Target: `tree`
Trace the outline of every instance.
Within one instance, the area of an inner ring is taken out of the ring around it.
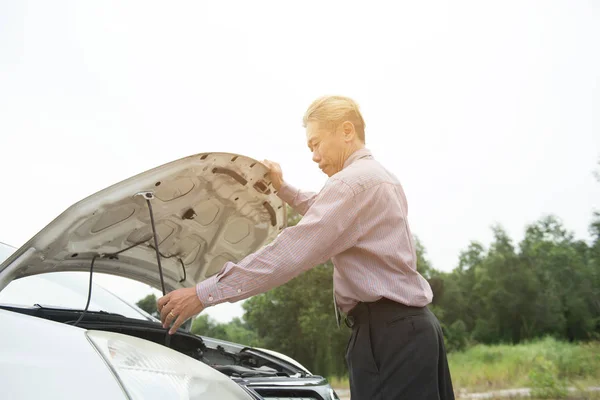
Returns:
[[[515,247],[505,231],[499,226],[493,227],[494,239],[488,251],[479,243],[473,242],[460,254],[458,266],[450,273],[441,274],[444,286],[443,295],[435,305],[436,313],[440,318],[451,350],[465,344],[458,339],[465,332],[476,341],[485,343],[506,342],[518,342],[550,335],[559,339],[585,340],[597,337],[600,325],[600,267],[600,215],[596,215],[590,227],[594,239],[591,247],[583,241],[574,239],[573,234],[565,229],[559,219],[553,216],[546,216],[526,227],[524,239]]]
[[[418,236],[414,235],[414,239],[417,258],[417,269],[420,274],[426,279],[430,279],[436,272],[432,267],[429,261],[426,257],[426,251],[424,246],[418,237]]]
[[[157,308],[157,299],[155,295],[154,294],[150,294],[148,295],[137,302],[136,305],[142,309],[156,318],[159,318],[159,314]]]
[[[518,343],[521,339],[522,315],[531,313],[526,299],[534,290],[531,286],[532,278],[526,269],[521,266],[511,239],[501,226],[492,227],[494,239],[486,256],[482,263],[477,266],[475,273],[474,295],[479,299],[481,305],[473,333],[474,339],[486,342],[495,342],[500,341]]]
[[[477,242],[471,242],[468,248],[460,254],[458,266],[451,272],[440,275],[443,281],[444,290],[439,300],[433,304],[436,306],[436,314],[446,329],[450,329],[451,325],[458,322],[464,324],[467,332],[471,332],[475,326],[475,322],[481,313],[481,302],[474,296],[474,289],[476,281],[475,271],[480,268],[486,256],[486,252],[483,246]]]
[[[536,336],[548,334],[571,340],[585,339],[592,330],[591,322],[592,318],[586,299],[591,290],[589,285],[590,273],[587,261],[587,247],[584,243],[575,241],[572,234],[565,229],[557,218],[553,216],[548,216],[527,227],[525,237],[521,245],[522,249],[522,258],[527,261],[530,267],[534,272],[538,282],[538,288],[535,313],[529,319],[538,326],[535,332]]]
[[[589,287],[588,300],[591,313],[595,322],[595,337],[600,339],[600,212],[595,212],[593,219],[589,229],[592,236],[592,242],[589,250],[587,271],[588,269]]]
[[[236,318],[225,324],[216,323],[212,318],[205,314],[202,314],[192,321],[191,333],[203,336],[232,342],[252,347],[263,347],[263,343],[258,337],[257,332],[249,327],[242,319]]]

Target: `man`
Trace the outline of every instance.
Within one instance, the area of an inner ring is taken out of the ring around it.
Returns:
[[[307,144],[316,164],[330,178],[318,194],[299,191],[284,181],[278,164],[266,160],[273,185],[279,196],[304,216],[297,225],[283,230],[272,243],[237,263],[228,262],[217,275],[189,289],[178,289],[159,299],[158,306],[164,326],[172,333],[186,320],[206,308],[226,301],[233,302],[267,291],[330,259],[334,265],[335,302],[346,315],[346,323],[353,330],[345,353],[350,375],[351,396],[353,400],[420,400],[454,399],[441,328],[436,318],[427,308],[433,296],[429,283],[416,271],[416,250],[407,219],[407,202],[402,187],[396,178],[379,163],[365,146],[365,124],[357,104],[351,99],[339,96],[317,98],[309,107],[304,117]]]

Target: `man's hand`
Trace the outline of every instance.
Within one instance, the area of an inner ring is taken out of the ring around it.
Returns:
[[[283,183],[282,171],[279,164],[265,159],[262,163],[270,169],[270,177],[273,186],[275,190],[279,191]]]
[[[168,334],[173,334],[187,319],[201,312],[204,308],[196,293],[195,287],[175,290],[158,299],[157,304],[158,310],[161,315],[161,320],[164,329],[173,324]]]

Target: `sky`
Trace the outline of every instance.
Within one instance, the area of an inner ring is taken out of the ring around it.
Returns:
[[[349,95],[360,104],[366,123],[367,148],[400,179],[408,198],[410,227],[423,243],[433,267],[448,272],[456,266],[459,254],[473,239],[489,245],[492,224],[501,224],[516,242],[522,238],[525,226],[548,214],[556,215],[575,236],[588,241],[592,211],[600,209],[600,185],[593,176],[600,158],[600,2],[570,1],[468,1],[392,2],[306,1],[294,3],[277,1],[159,2],[0,1],[0,168],[3,180],[0,201],[0,241],[19,247],[73,203],[125,178],[179,158],[206,151],[230,152],[281,163],[285,179],[297,187],[318,191],[327,179],[312,161],[300,120],[311,101],[323,94]],[[99,276],[121,296],[133,302],[151,291],[147,286]],[[205,312],[222,323],[242,314],[240,303],[219,305]]]

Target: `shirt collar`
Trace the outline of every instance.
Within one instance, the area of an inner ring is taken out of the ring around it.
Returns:
[[[363,148],[358,150],[351,154],[345,162],[343,166],[343,169],[347,167],[354,162],[361,158],[366,157],[372,157],[372,155],[371,151],[366,148]]]

